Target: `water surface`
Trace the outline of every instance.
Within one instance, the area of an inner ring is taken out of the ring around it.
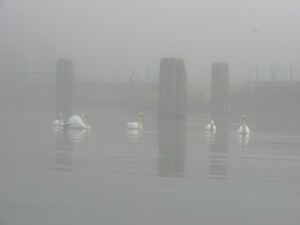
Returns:
[[[54,115],[49,113],[17,112],[13,113],[2,111],[0,121],[3,126],[0,132],[0,224],[24,225],[83,224],[127,225],[138,224],[160,225],[193,224],[269,224],[276,225],[300,223],[300,216],[298,212],[300,207],[300,127],[290,122],[285,127],[276,119],[268,121],[263,117],[255,117],[249,120],[249,126],[252,132],[249,136],[238,135],[236,131],[240,120],[239,116],[217,120],[217,132],[215,136],[202,130],[211,117],[205,114],[189,114],[186,120],[158,120],[154,113],[144,113],[144,132],[126,130],[127,114],[112,112],[89,113],[90,122],[92,126],[92,130],[67,130],[53,129],[51,125]]]

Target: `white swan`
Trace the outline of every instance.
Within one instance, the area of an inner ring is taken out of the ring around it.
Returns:
[[[244,115],[242,116],[243,124],[238,128],[237,132],[243,134],[249,134],[250,132],[250,130],[246,124],[246,117],[247,119],[246,115]]]
[[[127,125],[128,129],[143,129],[143,122],[142,124],[143,113],[139,113],[139,122],[128,122]]]
[[[57,120],[53,120],[52,122],[52,126],[58,127],[61,126],[61,127],[64,126],[63,117],[61,112],[59,115],[59,119]]]
[[[216,133],[216,127],[213,120],[211,120],[211,122],[207,125],[205,127],[206,130],[211,132],[212,133]]]
[[[66,128],[76,128],[89,129],[92,127],[88,124],[87,120],[88,116],[85,114],[81,114],[83,115],[74,115],[70,117],[68,122],[63,126]]]

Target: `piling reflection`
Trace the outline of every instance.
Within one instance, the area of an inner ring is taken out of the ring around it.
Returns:
[[[179,119],[169,118],[167,119],[159,119],[158,123],[159,131],[159,151],[158,166],[158,170],[159,176],[174,177],[183,177],[185,169],[184,163],[184,159],[186,144],[186,119]]]
[[[61,129],[59,130],[54,128],[53,131],[55,135],[55,150],[56,148],[55,155],[55,170],[60,171],[71,171],[72,169],[72,154],[74,147],[74,143],[70,142],[68,138],[68,133],[65,131]]]
[[[228,150],[229,128],[229,119],[227,115],[220,115],[216,116],[213,116],[217,129],[215,136],[211,142],[210,146],[211,156],[209,168],[209,176],[210,178],[219,179],[226,179],[227,177],[228,165]]]

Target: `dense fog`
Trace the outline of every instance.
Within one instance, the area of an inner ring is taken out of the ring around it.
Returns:
[[[187,1],[177,0],[158,0],[146,1],[130,0],[126,1],[116,0],[42,0],[29,0],[25,1],[13,0],[2,0],[0,4],[0,71],[26,71],[30,52],[33,70],[54,70],[57,57],[64,57],[74,60],[76,69],[86,71],[99,71],[99,77],[103,72],[112,77],[115,70],[119,77],[128,76],[128,71],[135,67],[146,68],[155,72],[158,68],[159,62],[162,57],[182,57],[185,61],[190,80],[204,76],[209,77],[212,62],[229,62],[232,80],[244,81],[250,76],[254,77],[255,64],[259,65],[261,79],[269,79],[271,67],[274,67],[280,79],[285,79],[292,63],[295,74],[299,69],[299,43],[300,37],[299,26],[300,16],[299,12],[300,2],[295,0],[280,1],[264,0],[241,1],[237,0],[222,1],[218,0]]]

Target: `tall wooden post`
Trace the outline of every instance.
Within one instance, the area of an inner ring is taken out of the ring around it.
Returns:
[[[63,113],[64,118],[67,118],[72,115],[72,103],[74,76],[74,72],[73,63],[71,60],[65,59],[60,59],[57,61],[56,70],[56,114]]]
[[[159,92],[159,114],[158,112],[159,117],[169,117],[173,118],[178,117],[185,117],[186,105],[186,72],[184,62],[182,59],[170,58],[162,58],[160,64],[160,69]]]

